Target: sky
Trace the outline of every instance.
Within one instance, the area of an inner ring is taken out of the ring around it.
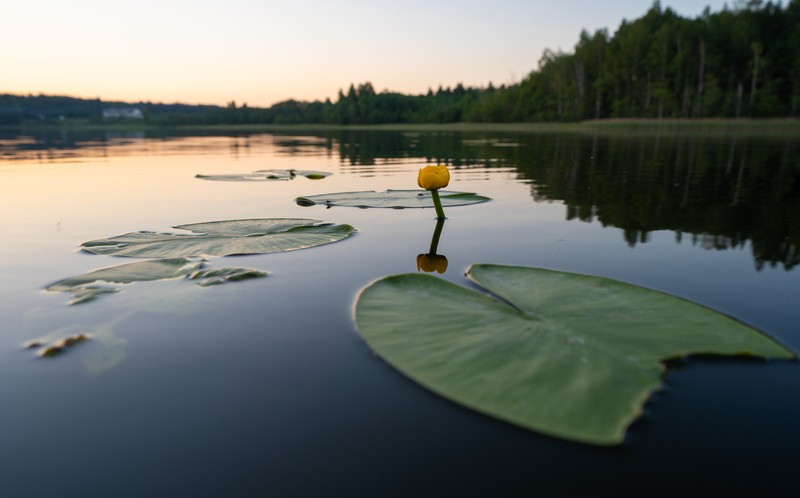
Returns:
[[[252,106],[268,106],[283,100],[335,100],[339,90],[368,81],[377,89],[417,94],[443,86],[483,86],[516,83],[536,68],[544,49],[572,51],[582,29],[592,32],[605,27],[613,34],[623,19],[636,20],[652,6],[652,0],[413,0],[392,2],[379,0],[150,0],[124,1],[94,0],[2,0],[0,14],[0,93],[65,95],[110,100],[223,105],[231,101]],[[708,6],[716,12],[726,4],[721,0],[661,0],[661,5],[687,17],[696,17]]]

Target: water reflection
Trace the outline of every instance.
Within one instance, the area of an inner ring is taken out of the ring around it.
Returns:
[[[419,254],[416,258],[417,270],[429,273],[436,272],[443,275],[447,271],[448,261],[445,255],[437,254],[438,246],[445,221],[445,219],[438,219],[433,233],[431,242],[428,253]]]
[[[566,219],[598,223],[623,229],[626,243],[632,246],[648,242],[651,231],[673,230],[677,242],[689,242],[709,250],[742,249],[749,245],[757,268],[781,266],[789,271],[800,262],[800,141],[794,137],[716,136],[654,133],[649,135],[522,134],[483,132],[424,132],[414,133],[355,131],[319,132],[338,148],[340,161],[351,166],[351,170],[365,175],[390,172],[384,167],[376,167],[382,161],[421,160],[446,164],[454,169],[475,168],[514,168],[520,180],[531,184],[531,195],[535,202],[560,201],[566,204]]]
[[[85,129],[36,128],[28,130],[0,129],[0,160],[15,161],[55,162],[79,158],[102,158],[110,156],[142,156],[158,154],[212,153],[216,154],[225,149],[235,158],[246,155],[259,146],[273,146],[274,136],[262,134],[230,133],[221,134],[216,132],[170,130],[155,128],[138,129],[134,128],[116,129],[89,128]],[[285,139],[276,144],[279,150],[285,150],[292,142]],[[309,154],[309,150],[299,149],[299,153]],[[313,152],[318,154],[319,148],[315,146]]]
[[[407,163],[445,164],[456,170],[475,169],[483,172],[514,171],[518,180],[529,184],[534,202],[564,202],[566,220],[593,222],[623,229],[625,242],[632,246],[647,242],[654,231],[672,230],[678,243],[687,242],[709,250],[750,249],[758,269],[767,265],[792,270],[800,261],[800,140],[791,136],[712,135],[662,132],[594,135],[582,134],[434,131],[379,131],[358,129],[276,132],[269,134],[236,133],[220,135],[190,131],[179,133],[148,129],[144,131],[96,131],[68,132],[55,130],[24,133],[0,131],[0,159],[38,158],[42,162],[72,156],[105,156],[112,147],[115,154],[192,153],[228,148],[235,158],[261,146],[268,146],[280,156],[311,156],[338,159],[342,171],[364,177],[386,175],[405,170]]]
[[[690,137],[656,137],[614,141],[600,138],[557,137],[534,150],[526,149],[531,155],[518,163],[519,174],[532,182],[531,193],[535,200],[563,200],[567,206],[567,218],[622,228],[626,242],[631,246],[648,241],[650,231],[673,230],[678,243],[685,240],[709,250],[744,248],[749,243],[757,267],[782,265],[789,270],[800,262],[798,251],[800,244],[800,164],[797,160],[797,142],[772,143],[733,138],[725,140],[706,140]]]

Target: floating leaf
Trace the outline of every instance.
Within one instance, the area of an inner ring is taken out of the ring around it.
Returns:
[[[38,354],[41,357],[53,357],[63,352],[68,348],[85,341],[90,338],[85,334],[76,334],[76,335],[65,337],[58,340],[53,343],[52,344],[41,349]]]
[[[162,259],[123,264],[89,272],[81,275],[60,280],[48,286],[45,290],[59,292],[68,291],[101,282],[125,284],[140,281],[148,281],[175,278],[187,275],[201,267],[202,263],[183,258],[174,258],[172,259]]]
[[[105,316],[99,323],[95,320],[99,316],[93,313],[85,314],[75,311],[70,311],[68,315],[61,314],[65,322],[69,322],[37,339],[25,343],[25,347],[31,348],[44,346],[36,353],[41,357],[53,357],[76,345],[91,339],[93,346],[82,359],[87,371],[94,374],[107,370],[120,363],[125,358],[126,353],[124,348],[127,344],[127,339],[114,336],[114,330],[117,325],[136,316],[138,309],[126,307],[123,312]],[[90,320],[82,322],[80,316]]]
[[[297,177],[303,177],[314,180],[322,179],[333,174],[329,172],[288,169],[273,169],[269,170],[259,170],[252,173],[238,174],[203,175],[199,174],[195,178],[216,181],[251,182],[254,181],[285,181],[293,179]]]
[[[57,292],[68,292],[73,295],[73,299],[67,304],[73,305],[92,301],[102,294],[119,292],[119,288],[102,284],[127,284],[142,281],[150,281],[183,277],[197,270],[202,266],[202,262],[194,262],[185,258],[172,258],[138,262],[119,265],[94,271],[81,275],[60,280],[46,287],[46,291]]]
[[[40,339],[33,339],[28,341],[27,341],[23,344],[23,348],[27,349],[31,349],[43,346],[44,342]]]
[[[206,268],[194,272],[188,276],[189,279],[196,280],[197,285],[205,287],[223,284],[229,282],[234,282],[248,279],[266,277],[267,273],[256,270],[243,268]]]
[[[185,277],[196,281],[197,285],[205,287],[222,283],[266,276],[266,272],[244,268],[202,268],[203,263],[194,261],[184,258],[173,258],[143,261],[119,265],[90,272],[82,275],[61,280],[48,286],[45,290],[56,292],[69,292],[74,298],[67,304],[72,305],[88,302],[103,294],[119,292],[119,288],[102,284],[128,284],[136,282],[160,280]]]
[[[105,294],[119,293],[120,289],[115,287],[95,285],[74,287],[68,290],[73,297],[68,303],[68,305],[74,305],[92,301]]]
[[[351,225],[337,225],[316,220],[295,218],[270,218],[221,221],[180,225],[173,228],[191,231],[191,234],[160,233],[143,231],[130,233],[106,239],[93,240],[82,244],[83,249],[91,253],[131,257],[174,258],[204,256],[222,256],[244,254],[262,254],[288,251],[312,247],[341,240],[353,234],[355,230]]]
[[[362,337],[375,352],[406,375],[440,395],[478,411],[542,433],[580,442],[605,445],[621,443],[628,425],[639,416],[649,395],[660,386],[665,368],[662,361],[694,354],[745,355],[789,359],[794,356],[779,344],[746,325],[714,311],[670,295],[603,278],[532,268],[473,264],[467,276],[491,294],[476,292],[425,274],[409,274],[386,277],[368,286],[359,296],[354,317]]]
[[[356,207],[361,208],[393,208],[397,209],[410,208],[429,208],[434,207],[430,191],[422,190],[388,190],[384,192],[367,191],[334,193],[300,197],[296,198],[296,203],[302,206],[311,206],[315,205]],[[472,193],[440,190],[439,194],[443,206],[459,206],[480,203],[490,200],[490,198]]]

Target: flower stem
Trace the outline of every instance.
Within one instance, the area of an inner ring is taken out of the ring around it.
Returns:
[[[437,216],[437,219],[442,220],[446,219],[438,192],[438,189],[432,189],[431,192],[432,197]]]
[[[431,243],[429,250],[429,254],[435,255],[438,248],[439,239],[441,235],[445,220],[441,217],[437,222],[432,238]]]

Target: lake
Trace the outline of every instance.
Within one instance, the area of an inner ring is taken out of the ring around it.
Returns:
[[[687,132],[586,133],[420,130],[289,130],[269,133],[113,131],[0,131],[1,274],[0,395],[0,496],[348,496],[549,496],[606,491],[646,495],[694,490],[774,493],[798,488],[795,477],[800,458],[800,366],[795,362],[703,357],[671,362],[662,390],[655,394],[621,446],[606,448],[568,442],[531,432],[460,407],[415,384],[374,355],[358,335],[351,311],[360,289],[382,276],[417,271],[416,255],[428,252],[436,223],[433,209],[366,209],[297,205],[296,197],[342,191],[416,189],[417,169],[428,164],[448,164],[452,178],[449,189],[489,195],[489,203],[449,208],[437,250],[449,260],[443,279],[469,286],[463,272],[473,263],[524,265],[602,276],[677,295],[750,323],[797,353],[800,346],[800,137]],[[354,236],[336,243],[285,253],[227,257],[214,263],[266,271],[269,277],[204,288],[183,280],[137,282],[90,302],[69,306],[69,294],[43,290],[55,281],[134,260],[81,252],[80,243],[141,230],[163,232],[183,223],[273,217],[307,218],[355,226]],[[207,181],[196,174],[241,174],[263,169],[331,171],[329,178],[263,182]],[[32,339],[52,340],[81,332],[93,337],[50,359],[22,346]]]

